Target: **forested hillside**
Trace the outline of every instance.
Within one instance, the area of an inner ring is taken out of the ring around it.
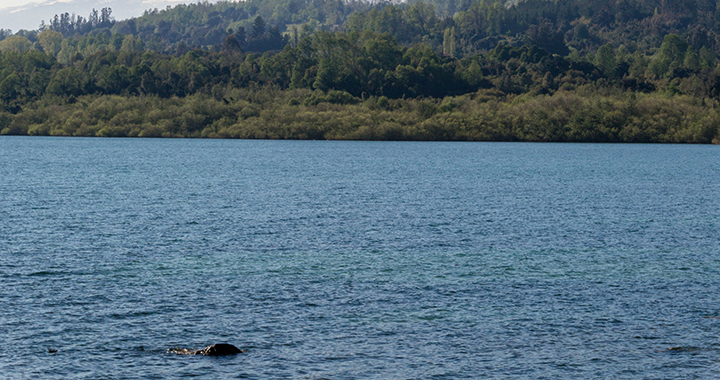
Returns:
[[[108,7],[85,17],[65,14],[55,16],[35,31],[0,32],[0,134],[270,138],[663,142],[720,142],[718,107],[720,96],[720,68],[716,59],[720,45],[720,12],[715,1],[625,1],[531,0],[514,2],[454,0],[414,1],[407,3],[378,3],[326,0],[258,0],[242,2],[199,3],[149,11],[134,19],[116,21]]]

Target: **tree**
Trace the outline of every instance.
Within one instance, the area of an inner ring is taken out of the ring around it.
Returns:
[[[233,52],[242,52],[240,45],[237,40],[233,34],[228,34],[225,39],[223,43],[223,51],[232,53]]]
[[[120,94],[127,91],[131,91],[132,80],[131,80],[129,71],[126,67],[118,65],[111,66],[107,66],[99,71],[97,81],[97,86],[106,94]]]
[[[0,42],[0,52],[9,52],[13,51],[18,52],[24,52],[29,50],[32,48],[32,44],[28,38],[24,37],[15,35],[6,38]]]
[[[0,83],[0,99],[3,103],[5,109],[11,112],[16,113],[21,108],[16,104],[18,99],[17,99],[22,83],[21,78],[17,74],[13,73],[4,78]]]
[[[374,67],[392,72],[402,61],[404,49],[398,45],[397,40],[388,33],[376,35],[366,41],[363,47],[363,55],[371,59]]]
[[[244,27],[239,27],[235,33],[235,39],[241,49],[244,49],[246,46],[246,39],[247,41],[246,31]]]
[[[100,15],[98,27],[103,28],[109,28],[113,26],[115,22],[114,18],[112,16],[112,9],[108,7],[101,9],[101,13]]]
[[[131,35],[127,35],[123,40],[122,44],[119,51],[129,52],[136,51],[144,51],[144,45],[142,41],[139,37],[137,38]]]
[[[710,68],[715,66],[716,57],[714,52],[710,49],[706,48],[708,47],[703,46],[700,50],[699,55],[700,61],[702,68]]]
[[[663,42],[660,48],[659,54],[667,58],[672,62],[676,63],[678,62],[682,62],[687,52],[688,44],[683,38],[676,34],[669,34],[664,37]]]
[[[266,29],[266,24],[262,17],[261,16],[257,16],[254,21],[252,27],[252,33],[251,35],[253,39],[258,39],[262,37],[265,33]]]
[[[676,68],[683,67],[685,58],[689,45],[683,38],[676,34],[669,34],[664,37],[663,42],[658,52],[654,55],[652,60],[650,63],[649,68],[656,77],[662,77],[670,73]]]
[[[48,85],[47,90],[48,93],[60,96],[68,96],[72,95],[76,96],[81,95],[82,88],[80,79],[81,73],[76,68],[71,66],[71,67],[64,68],[56,72]]]
[[[443,54],[452,58],[456,57],[455,56],[456,43],[455,40],[455,27],[450,28],[446,28],[444,33],[443,42]]]
[[[315,82],[313,84],[314,88],[326,91],[330,89],[343,90],[356,95],[360,94],[360,82],[358,75],[361,71],[358,62],[358,58],[360,51],[352,37],[343,33],[338,33],[318,32],[313,37],[313,44],[317,59],[317,73]]]
[[[45,29],[40,33],[38,37],[38,41],[42,47],[45,52],[52,54],[55,56],[59,53],[62,47],[61,45],[62,43],[63,37],[61,33],[54,31],[50,29]]]
[[[77,48],[73,40],[71,44],[71,39],[64,39],[61,44],[61,51],[57,54],[57,58],[58,62],[65,64],[70,63],[78,52],[77,53]]]
[[[420,35],[420,36],[430,34],[438,22],[438,19],[433,6],[424,2],[418,2],[411,6],[406,12],[408,24],[412,27],[416,28]]]
[[[595,57],[594,63],[607,77],[611,78],[616,76],[617,70],[617,63],[616,59],[613,45],[611,43],[607,43],[599,48]]]
[[[702,68],[699,55],[692,46],[688,46],[684,59],[683,64],[684,67],[692,71],[697,71]]]
[[[554,25],[548,22],[543,22],[538,25],[531,25],[526,32],[526,39],[528,44],[540,47],[554,54],[564,56],[568,54],[569,50],[564,42],[564,35],[560,30],[555,30]]]

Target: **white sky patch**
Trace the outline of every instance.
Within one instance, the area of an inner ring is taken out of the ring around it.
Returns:
[[[60,3],[70,3],[76,0],[51,0],[47,1],[29,0],[0,0],[0,11],[9,8],[26,8],[26,6],[34,7],[41,5],[50,5]]]

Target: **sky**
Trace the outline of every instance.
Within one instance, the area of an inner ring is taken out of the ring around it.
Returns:
[[[4,0],[0,1],[0,9],[6,8],[9,7],[14,7],[28,4],[33,2],[37,2],[37,0]]]
[[[38,28],[41,22],[50,20],[55,14],[72,13],[85,17],[89,15],[93,8],[99,10],[105,7],[110,7],[116,20],[121,20],[141,16],[145,10],[156,8],[162,9],[169,5],[197,2],[197,0],[192,1],[184,0],[0,0],[0,29],[10,29],[15,32],[20,29],[34,30]]]

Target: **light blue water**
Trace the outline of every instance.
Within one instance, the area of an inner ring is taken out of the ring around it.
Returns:
[[[687,379],[720,377],[720,146],[477,143],[426,143],[37,138],[1,137],[0,152],[0,378],[248,378],[345,379],[570,378]],[[225,341],[249,352],[224,359],[167,354],[170,347],[198,348]]]

